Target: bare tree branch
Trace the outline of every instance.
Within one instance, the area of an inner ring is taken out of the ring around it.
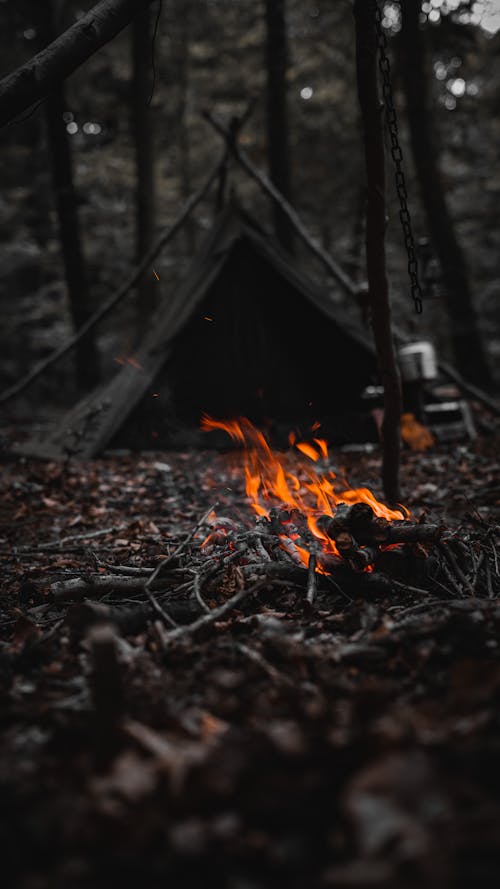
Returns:
[[[45,96],[51,91],[55,84],[66,78],[101,47],[111,40],[141,11],[153,0],[101,0],[95,6],[55,40],[23,65],[0,81],[0,127],[4,126]]]

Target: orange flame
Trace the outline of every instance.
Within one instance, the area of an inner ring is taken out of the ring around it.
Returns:
[[[273,452],[262,433],[245,417],[229,420],[218,420],[204,414],[201,421],[203,431],[224,430],[234,442],[244,446],[244,471],[246,494],[256,515],[269,518],[271,507],[278,507],[290,510],[296,509],[305,517],[309,531],[319,543],[320,550],[327,555],[339,556],[335,544],[318,526],[317,519],[319,515],[333,516],[339,503],[350,504],[365,502],[371,506],[376,516],[399,521],[407,516],[403,509],[391,509],[376,499],[373,493],[366,487],[335,491],[336,475],[330,468],[320,471],[300,458],[296,459],[291,467],[286,455]],[[289,437],[290,445],[315,464],[322,458],[325,462],[328,457],[327,442],[321,439],[313,439],[314,445],[307,442],[297,442],[293,433]],[[284,547],[290,551],[290,544],[304,565],[308,564],[309,552],[294,541],[299,537],[292,532],[289,537],[282,537]]]

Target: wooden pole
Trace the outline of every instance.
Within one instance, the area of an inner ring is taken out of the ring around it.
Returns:
[[[402,406],[401,387],[393,340],[385,254],[386,205],[385,200],[385,158],[383,134],[383,107],[380,100],[378,82],[377,47],[373,6],[368,0],[354,0],[354,11],[356,30],[356,61],[358,94],[363,124],[367,190],[366,251],[367,275],[374,337],[381,379],[384,389],[384,417],[382,425],[382,479],[385,496],[390,503],[400,501],[399,471],[400,457],[400,419]]]

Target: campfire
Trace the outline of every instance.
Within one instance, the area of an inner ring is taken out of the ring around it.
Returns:
[[[356,570],[373,571],[376,559],[373,545],[383,550],[400,543],[396,529],[390,523],[398,523],[404,539],[408,529],[408,511],[403,507],[392,509],[379,501],[368,488],[349,488],[330,467],[328,445],[324,439],[313,437],[312,442],[298,441],[293,431],[288,435],[293,457],[273,452],[263,433],[247,419],[217,420],[204,414],[201,428],[207,431],[220,429],[226,432],[236,444],[243,445],[245,490],[251,507],[257,515],[257,527],[263,536],[274,535],[279,538],[281,550],[296,564],[309,567],[312,558],[316,563],[315,570],[326,575],[345,560]],[[202,545],[212,547],[225,542],[227,527],[216,522],[214,528]],[[320,426],[315,424],[313,432]]]
[[[441,545],[444,529],[439,525],[413,521],[408,509],[401,505],[390,507],[378,500],[367,487],[353,488],[331,468],[327,440],[318,437],[319,423],[313,424],[311,441],[299,441],[293,431],[289,435],[290,450],[287,454],[274,451],[263,433],[246,418],[227,420],[215,419],[205,414],[200,422],[204,431],[223,430],[239,448],[243,448],[243,459],[235,469],[237,476],[243,475],[248,504],[257,516],[253,529],[245,531],[229,518],[217,516],[215,509],[210,515],[210,531],[199,547],[207,557],[223,565],[239,559],[251,566],[258,559],[270,572],[272,563],[282,569],[274,572],[284,578],[293,576],[284,569],[291,565],[308,571],[307,599],[312,602],[316,593],[317,575],[339,580],[343,588],[352,589],[353,579],[350,575],[373,575],[371,588],[385,587],[386,577],[375,574],[379,565],[397,584],[397,579],[416,572],[415,562],[420,563],[416,575],[424,578],[433,563],[429,558],[431,546]]]
[[[245,418],[219,420],[204,414],[200,425],[205,432],[224,431],[236,447],[233,455],[225,458],[232,497],[226,500],[223,482],[210,478],[219,501],[208,509],[184,540],[178,541],[154,567],[98,564],[99,573],[52,584],[52,592],[57,601],[91,599],[110,589],[115,594],[145,594],[149,602],[131,617],[143,623],[158,616],[175,633],[190,632],[202,623],[215,621],[252,593],[266,588],[271,594],[283,588],[296,591],[300,601],[327,606],[338,598],[390,596],[396,591],[426,596],[437,585],[459,596],[476,595],[490,575],[484,574],[477,553],[482,545],[481,530],[463,535],[427,519],[425,513],[417,520],[404,505],[384,505],[368,487],[350,487],[343,475],[333,468],[326,439],[319,437],[320,423],[313,424],[310,441],[301,440],[291,431],[288,452],[274,451],[264,433]],[[84,617],[85,621],[121,618],[113,612],[86,602]],[[77,610],[77,623],[82,621],[82,609]],[[243,512],[240,493],[246,494]]]

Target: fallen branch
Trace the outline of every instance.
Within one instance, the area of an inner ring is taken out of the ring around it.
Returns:
[[[258,581],[250,587],[239,591],[222,605],[212,610],[192,623],[172,630],[165,635],[165,642],[173,641],[179,638],[190,635],[208,627],[219,620],[224,617],[240,604],[243,600],[259,591],[269,584],[269,580],[265,578]]]
[[[66,580],[54,582],[49,589],[55,601],[79,601],[85,598],[95,596],[102,596],[113,593],[119,596],[125,596],[146,593],[147,578],[136,576],[90,574],[83,577],[73,578]],[[153,584],[153,590],[162,590],[165,586],[165,581]]]

